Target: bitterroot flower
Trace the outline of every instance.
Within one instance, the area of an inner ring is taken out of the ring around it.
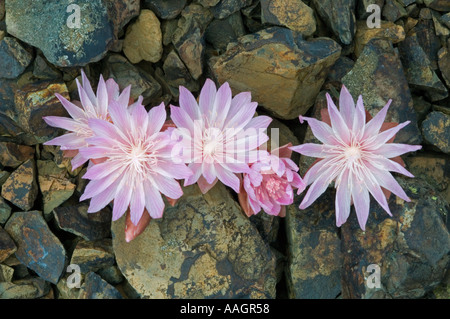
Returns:
[[[232,99],[232,93],[228,83],[224,83],[217,91],[213,80],[207,79],[200,93],[198,104],[191,92],[181,86],[179,99],[180,107],[171,106],[171,118],[177,127],[182,140],[179,144],[183,149],[183,160],[193,172],[193,175],[185,180],[185,186],[197,183],[204,194],[219,180],[224,184],[230,187],[238,193],[240,189],[240,181],[236,174],[250,171],[248,165],[253,162],[259,157],[257,148],[269,139],[265,132],[272,119],[266,116],[254,116],[257,106],[257,102],[251,102],[251,92],[241,92]]]
[[[323,145],[310,143],[292,147],[291,149],[304,155],[321,159],[308,170],[304,177],[304,182],[310,186],[300,205],[300,209],[304,209],[311,205],[327,188],[330,183],[334,180],[336,189],[335,208],[337,226],[341,226],[349,216],[351,203],[353,202],[360,227],[364,230],[369,215],[370,193],[385,211],[392,216],[382,188],[386,189],[406,201],[411,201],[391,174],[390,171],[413,177],[404,167],[391,159],[407,152],[415,151],[420,149],[421,145],[413,145],[389,143],[398,131],[407,125],[409,120],[385,131],[380,131],[390,104],[391,100],[366,124],[366,113],[364,108],[362,96],[359,96],[356,106],[351,95],[343,85],[339,98],[340,112],[336,107],[329,94],[327,94],[328,110],[331,126],[317,119],[300,116],[300,122],[307,121],[314,135]]]
[[[269,156],[251,164],[249,173],[243,174],[243,181],[244,191],[238,194],[240,203],[245,213],[249,216],[256,214],[262,209],[269,215],[277,215],[281,217],[285,216],[286,205],[292,204],[294,199],[294,189],[301,191],[305,188],[305,184],[297,172],[300,168],[290,159],[292,152],[289,148],[293,144],[289,144],[274,150],[273,150]]]
[[[82,78],[82,85],[76,80],[79,95],[81,103],[81,107],[69,101],[59,94],[55,92],[55,96],[59,99],[63,106],[67,111],[71,118],[55,116],[48,116],[43,118],[48,125],[64,129],[70,132],[44,143],[44,145],[58,145],[62,151],[77,151],[81,148],[87,146],[86,138],[91,137],[93,133],[88,124],[89,119],[98,119],[109,120],[108,106],[112,101],[116,101],[122,105],[128,106],[130,95],[130,86],[124,89],[121,95],[118,84],[113,79],[109,79],[105,82],[101,75],[100,78],[96,94],[95,94],[85,73],[81,70]],[[75,169],[89,160],[81,154],[74,152],[76,154],[72,160],[72,169]],[[140,105],[141,99],[135,103]]]
[[[93,136],[85,140],[89,146],[80,149],[80,154],[86,158],[103,161],[89,167],[86,174],[82,177],[90,180],[80,200],[91,198],[88,212],[97,212],[113,200],[113,221],[117,220],[130,208],[131,221],[136,226],[146,209],[152,218],[161,218],[163,214],[164,204],[161,193],[172,199],[179,199],[183,193],[179,183],[174,179],[185,179],[192,174],[185,164],[177,164],[172,161],[172,149],[174,144],[169,133],[161,131],[166,119],[166,113],[164,104],[152,108],[148,113],[140,103],[131,109],[127,109],[127,104],[112,101],[109,105],[109,113],[112,123],[104,119],[89,119],[88,124]]]

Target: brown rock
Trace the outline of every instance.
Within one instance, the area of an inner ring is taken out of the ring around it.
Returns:
[[[80,290],[79,299],[121,299],[123,298],[119,291],[115,287],[111,285],[100,277],[100,276],[93,272],[89,272],[85,277],[85,281]]]
[[[36,172],[34,160],[30,159],[16,169],[8,178],[2,186],[2,197],[11,202],[16,206],[26,211],[32,208],[38,193],[38,190],[36,180]]]
[[[380,28],[368,28],[366,21],[357,21],[357,30],[355,36],[355,55],[358,57],[362,51],[365,45],[373,38],[383,38],[389,40],[394,44],[403,41],[405,38],[405,32],[403,27],[392,22],[388,21],[381,21]]]
[[[448,87],[450,87],[450,54],[449,49],[445,48],[441,48],[439,52],[438,53],[438,65],[441,72],[443,78]]]
[[[75,248],[72,254],[71,264],[77,264],[80,268],[81,273],[87,273],[90,271],[98,271],[99,269],[108,267],[114,264],[114,254],[112,248],[112,244],[111,239],[102,239],[97,241],[91,241],[81,240],[77,243]]]
[[[25,46],[14,37],[9,37],[2,35],[4,36],[0,36],[0,55],[3,57],[0,61],[0,78],[4,78],[13,79],[19,76],[24,72],[27,67],[31,62],[33,57],[31,49],[27,46]]]
[[[212,68],[219,83],[228,82],[234,92],[251,91],[252,99],[281,119],[293,119],[306,112],[313,104],[316,96],[325,80],[327,72],[340,55],[341,47],[331,39],[325,38],[319,38],[307,41],[295,37],[291,30],[278,27],[273,27],[240,38],[238,43],[227,50],[215,63]]]
[[[285,26],[294,31],[298,32],[304,36],[311,36],[316,30],[316,20],[314,16],[314,11],[301,0],[261,0],[261,18],[263,23],[267,23]]]
[[[19,124],[25,131],[33,135],[36,141],[35,144],[45,142],[55,137],[62,132],[60,129],[56,129],[47,125],[42,118],[45,116],[59,116],[68,117],[67,112],[56,97],[54,93],[58,93],[67,99],[70,99],[65,82],[34,82],[21,87],[15,94],[15,102]]]
[[[424,0],[425,5],[430,8],[437,11],[442,11],[446,12],[450,11],[450,4],[448,0]]]
[[[14,268],[11,267],[3,264],[0,264],[0,282],[11,282],[14,274]]]
[[[6,231],[0,226],[0,264],[17,250],[17,248],[14,242]]]
[[[16,168],[24,162],[34,157],[34,148],[28,146],[15,144],[16,143],[4,142],[0,142],[0,163],[5,166]]]
[[[16,257],[25,265],[37,273],[41,278],[54,284],[57,283],[64,269],[66,258],[66,253],[64,247],[56,236],[50,230],[41,213],[37,211],[31,211],[29,212],[15,212],[10,218],[5,226],[5,230],[9,233],[17,245]]]
[[[71,197],[74,192],[76,185],[70,182],[65,176],[66,170],[63,168],[59,168],[52,160],[45,161],[37,160],[38,177],[38,181],[41,192],[43,196],[43,211],[45,216],[51,213],[53,209],[57,207]]]
[[[163,49],[162,46],[162,34],[159,20],[151,10],[144,9],[141,12],[136,22],[129,26],[123,43],[123,49],[124,53],[131,63],[137,63],[143,60],[148,61],[153,63],[158,62],[161,58]]]
[[[423,136],[426,141],[432,145],[436,147],[441,151],[445,153],[450,154],[450,115],[435,111],[430,113],[427,117],[422,123],[422,130]]]
[[[114,250],[118,266],[128,281],[143,298],[239,298],[274,298],[276,281],[273,255],[256,230],[223,185],[219,183],[203,196],[196,185],[184,189],[185,194],[174,207],[167,208],[162,219],[152,220],[145,231],[138,237],[129,243],[125,242],[124,233],[125,217],[112,224]]]
[[[31,299],[40,298],[48,294],[51,289],[50,284],[43,279],[34,277],[25,279],[17,280],[13,282],[0,282],[0,299]]]

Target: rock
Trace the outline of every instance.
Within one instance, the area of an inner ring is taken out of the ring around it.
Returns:
[[[289,298],[314,299],[333,299],[337,297],[341,290],[342,256],[340,250],[341,241],[338,236],[335,218],[334,202],[335,192],[329,190],[323,195],[315,203],[305,210],[299,210],[300,199],[298,195],[292,205],[287,206],[286,223],[286,228],[288,251],[288,262],[286,268],[286,280]]]
[[[413,96],[413,100],[414,108],[416,112],[418,119],[418,123],[420,123],[423,121],[430,110],[432,105],[421,96],[420,97],[416,96]]]
[[[63,82],[42,81],[44,82],[33,82],[24,86],[19,88],[15,95],[15,102],[18,122],[23,129],[34,137],[36,143],[43,143],[52,139],[62,132],[62,129],[57,129],[46,124],[42,119],[45,116],[59,116],[68,117],[68,114],[58,99],[56,98],[55,93],[58,93],[67,99],[70,99],[66,84]]]
[[[5,12],[5,0],[0,0],[0,20],[1,22],[4,18]]]
[[[438,52],[441,48],[441,44],[439,38],[436,33],[432,19],[419,19],[418,23],[414,27],[409,33],[411,36],[415,34],[418,42],[421,47],[426,54],[433,70],[437,69]]]
[[[172,42],[180,57],[183,61],[194,79],[197,80],[203,72],[203,62],[205,47],[204,32],[207,24],[213,18],[208,11],[191,5],[183,11],[182,16],[178,21],[178,25],[172,36]]]
[[[24,145],[19,145],[14,143],[6,142],[0,142],[0,161],[1,165],[15,168],[19,166],[24,162],[34,157],[34,148]]]
[[[441,21],[446,27],[450,29],[450,12],[441,16]]]
[[[371,5],[375,4],[376,5],[380,8],[380,12],[381,12],[385,1],[383,0],[357,0],[356,13],[357,19],[360,20],[366,20],[369,16],[373,14],[374,13],[373,9],[368,11],[368,7]]]
[[[121,90],[131,84],[131,92],[130,97],[136,100],[141,95],[143,96],[145,105],[157,99],[161,96],[161,86],[152,76],[152,75],[137,67],[128,62],[126,58],[118,54],[113,54],[106,59],[104,65],[104,73],[105,78],[113,78],[118,83]]]
[[[6,231],[0,226],[0,263],[2,262],[15,252],[16,252],[17,248],[14,242]]]
[[[150,9],[161,19],[173,19],[178,16],[186,5],[186,0],[144,0],[143,7]]]
[[[14,273],[14,268],[11,267],[6,265],[0,264],[0,282],[4,282],[11,283]]]
[[[30,49],[23,45],[16,39],[12,37],[3,37],[3,39],[0,39],[0,55],[2,58],[0,61],[0,78],[5,78],[12,79],[16,78],[24,72],[24,71],[31,62],[33,57],[32,52]]]
[[[87,213],[88,205],[84,203],[72,206],[72,205],[64,207],[56,207],[53,211],[56,222],[59,228],[83,238],[88,241],[93,241],[102,239],[110,236],[111,221],[112,217],[111,210],[107,207],[97,213]]]
[[[437,75],[433,70],[425,52],[424,52],[417,40],[417,36],[409,36],[398,45],[400,56],[407,80],[410,86],[422,92],[428,96],[431,101],[436,101],[444,99],[448,96],[448,91]]]
[[[356,0],[313,0],[312,2],[317,12],[322,19],[331,29],[335,35],[339,38],[342,43],[347,45],[351,43],[356,30],[356,21],[354,12],[355,10]]]
[[[387,114],[386,122],[393,122],[400,123],[408,120],[412,122],[396,134],[395,142],[411,144],[421,144],[421,136],[417,124],[417,117],[413,106],[413,102],[406,78],[403,72],[403,68],[399,57],[392,45],[390,41],[382,39],[372,39],[364,48],[353,68],[342,80],[343,84],[347,87],[355,100],[361,94],[363,97],[365,108],[373,116],[392,98],[392,103]]]
[[[192,92],[198,91],[199,87],[198,82],[194,81],[189,71],[184,64],[176,52],[173,49],[167,56],[164,62],[163,67],[164,72],[166,81],[168,85],[177,90],[180,85],[185,87]]]
[[[441,72],[443,78],[448,87],[450,87],[450,54],[449,49],[445,48],[441,48],[438,53],[438,65]]]
[[[154,63],[158,62],[161,58],[163,50],[162,43],[162,34],[159,21],[155,14],[150,10],[142,10],[137,20],[127,28],[127,32],[123,44],[123,51],[125,55],[130,61],[132,63],[137,63],[143,60]]]
[[[274,298],[276,281],[274,259],[269,247],[265,244],[254,227],[222,184],[218,184],[203,196],[196,185],[184,188],[184,195],[174,207],[167,207],[163,218],[152,220],[145,231],[131,242],[127,243],[124,237],[125,217],[112,224],[114,252],[118,266],[131,286],[144,298]]]
[[[212,7],[216,5],[221,1],[219,0],[198,0],[196,1],[204,7]]]
[[[223,19],[247,6],[251,5],[252,1],[253,0],[221,0],[218,4],[211,8],[212,13],[213,13],[215,18],[218,19]]]
[[[316,30],[316,21],[314,15],[314,11],[301,0],[296,0],[292,1],[286,0],[261,0],[261,14],[262,22],[271,24],[284,26],[296,32],[298,32],[304,36],[311,36]]]
[[[38,159],[37,163],[39,187],[41,191],[43,199],[43,209],[44,215],[48,220],[48,216],[53,210],[53,209],[59,206],[72,196],[76,187],[76,185],[72,183],[65,177],[66,169],[60,168],[51,160],[43,161]]]
[[[0,198],[0,225],[4,225],[7,221],[9,218],[11,214],[11,208],[1,196]]]
[[[347,57],[343,56],[341,56],[330,69],[328,73],[327,81],[334,82],[336,83],[339,88],[341,85],[342,79],[353,67],[355,63],[353,60]]]
[[[444,199],[450,199],[450,159],[448,156],[440,154],[428,154],[423,154],[412,156],[405,158],[408,169],[413,175],[418,176],[423,179],[437,190],[441,194]]]
[[[38,189],[36,181],[36,174],[35,163],[33,159],[30,159],[16,169],[8,178],[2,186],[2,197],[21,209],[26,211],[31,209],[34,205],[34,202],[38,194]]]
[[[51,289],[49,283],[44,280],[40,278],[32,278],[30,279],[19,280],[12,282],[0,282],[0,299],[32,299],[39,298],[49,293],[50,289]]]
[[[394,44],[401,42],[405,39],[405,31],[403,27],[392,22],[388,21],[380,21],[380,28],[368,28],[366,21],[357,21],[357,30],[355,36],[355,54],[358,58],[365,45],[373,38],[381,38],[389,40]]]
[[[434,10],[438,11],[442,11],[446,12],[450,11],[450,3],[446,0],[425,0],[423,1],[426,6]]]
[[[116,288],[105,281],[98,275],[93,272],[89,272],[85,277],[85,281],[80,290],[79,299],[124,299],[120,293]]]
[[[10,175],[10,173],[8,171],[0,170],[0,186],[4,184],[7,179]]]
[[[395,22],[400,19],[407,16],[408,14],[406,10],[398,1],[394,0],[386,0],[384,6],[383,5],[382,17],[386,20],[393,22]]]
[[[56,68],[47,62],[45,58],[40,55],[37,55],[34,61],[33,66],[33,76],[39,79],[44,80],[58,80],[62,78],[62,73]]]
[[[450,30],[445,26],[444,25],[445,21],[442,20],[440,15],[434,12],[432,15],[432,18],[437,36],[447,38],[450,34]]]
[[[324,82],[329,69],[339,57],[341,50],[340,46],[332,40],[327,38],[319,38],[308,41],[303,40],[299,37],[295,37],[291,30],[278,27],[273,27],[240,38],[238,43],[227,50],[215,63],[212,67],[215,76],[220,84],[227,81],[234,92],[251,91],[253,100],[278,117],[284,119],[293,119],[306,112],[314,102],[315,98]]]
[[[225,52],[228,44],[232,42],[236,42],[238,38],[246,34],[245,28],[242,19],[240,12],[237,12],[224,19],[214,19],[208,26],[205,32],[205,40],[213,45],[213,47],[221,52]]]
[[[55,287],[56,299],[78,299],[80,294],[81,289],[81,285],[79,288],[68,285],[68,278],[70,275],[68,274],[60,279]],[[72,279],[69,281],[72,285],[73,283]]]
[[[445,153],[450,154],[450,115],[435,111],[430,113],[422,123],[422,133],[425,141],[436,147],[441,151]]]
[[[15,212],[10,218],[4,228],[10,235],[16,243],[18,247],[15,255],[22,263],[35,272],[43,279],[52,283],[56,284],[63,273],[66,259],[66,253],[64,247],[56,236],[52,233],[40,212],[36,211],[28,212]]]
[[[167,46],[172,43],[172,38],[175,31],[178,27],[178,22],[177,18],[172,20],[166,20],[162,21],[161,26],[162,36],[163,46]]]
[[[411,199],[411,202],[405,202],[392,194],[388,202],[393,217],[389,217],[386,213],[375,201],[371,200],[370,214],[365,232],[360,231],[353,207],[348,221],[342,226],[341,234],[343,261],[342,283],[343,287],[342,298],[420,298],[442,281],[449,263],[450,235],[443,220],[443,216],[448,213],[446,204],[430,185],[418,178],[410,179],[396,178],[400,185]],[[366,278],[374,271],[367,269],[370,264],[379,265],[381,288],[369,288],[366,284]]]
[[[133,17],[139,12],[139,1],[134,0],[126,2],[122,0],[112,1],[99,0],[78,2],[77,6],[71,6],[72,0],[65,0],[54,2],[38,2],[31,0],[24,1],[7,1],[6,6],[6,24],[9,34],[41,50],[50,63],[61,67],[76,66],[83,66],[89,63],[96,62],[103,58],[116,39],[121,28]]]
[[[72,254],[71,264],[77,264],[80,268],[81,273],[87,273],[90,271],[98,271],[99,269],[108,267],[114,264],[114,254],[112,248],[112,244],[111,239],[102,239],[97,241],[92,241],[80,240],[77,244]]]
[[[124,281],[124,277],[117,266],[113,265],[108,267],[100,269],[97,273],[107,282],[112,285],[117,285]]]

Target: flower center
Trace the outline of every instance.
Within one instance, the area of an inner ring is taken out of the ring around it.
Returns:
[[[140,141],[136,143],[131,145],[130,145],[124,149],[126,161],[125,160],[125,165],[129,166],[133,170],[140,175],[144,176],[144,175],[152,172],[152,168],[156,165],[158,161],[155,154],[151,151],[152,143],[143,143]]]
[[[266,177],[265,185],[267,192],[272,196],[277,195],[278,193],[282,188],[282,184],[281,180],[271,175],[267,179]]]
[[[223,141],[222,133],[219,129],[215,128],[209,128],[204,132],[203,141],[203,153],[204,157],[208,157],[212,158],[213,157],[220,151],[219,148],[222,145]]]
[[[351,161],[355,161],[361,158],[361,152],[360,148],[354,146],[350,146],[345,149],[344,154],[346,159]]]

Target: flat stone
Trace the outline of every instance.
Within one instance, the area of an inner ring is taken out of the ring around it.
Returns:
[[[130,19],[139,13],[139,1],[108,1],[104,0],[84,1],[77,2],[78,7],[68,7],[72,4],[72,0],[65,0],[54,2],[38,2],[31,0],[25,1],[7,1],[6,6],[6,25],[9,34],[41,50],[50,63],[61,67],[76,66],[83,66],[89,63],[96,62],[103,58],[118,36],[119,31]],[[75,17],[79,12],[79,20]]]
[[[389,40],[394,44],[401,42],[405,39],[405,31],[403,27],[392,22],[388,21],[380,21],[380,28],[368,28],[366,21],[357,21],[357,30],[355,36],[355,54],[358,58],[365,45],[373,38],[383,38]]]
[[[439,38],[436,34],[433,21],[432,19],[419,19],[417,24],[414,27],[409,33],[408,35],[416,35],[418,43],[426,54],[433,70],[437,69],[438,52],[441,48],[441,44]]]
[[[33,299],[40,298],[46,295],[50,292],[51,288],[49,283],[44,280],[40,278],[31,278],[27,279],[18,280],[13,282],[0,282],[0,299]]]
[[[429,113],[432,106],[432,105],[421,96],[413,96],[414,109],[415,109],[418,119],[418,123],[421,123]]]
[[[14,268],[11,267],[3,264],[0,264],[0,282],[6,282],[10,283],[12,281],[14,273]]]
[[[399,143],[416,144],[420,144],[422,139],[417,123],[417,117],[413,105],[413,101],[400,59],[393,47],[390,41],[382,39],[372,39],[364,48],[353,68],[342,80],[343,84],[347,87],[350,92],[355,99],[361,94],[363,97],[365,108],[373,116],[386,105],[389,99],[392,99],[392,103],[388,111],[385,122],[401,123],[408,120],[412,122],[396,134],[395,142]]]
[[[288,261],[286,267],[286,278],[289,298],[302,299],[335,299],[341,291],[341,270],[342,256],[340,250],[340,242],[337,232],[334,204],[335,192],[327,191],[312,205],[303,211],[298,208],[301,201],[300,195],[295,197],[294,204],[287,206],[286,221],[285,225],[288,245]]]
[[[0,21],[3,20],[5,13],[5,0],[0,0]]]
[[[88,205],[83,203],[74,206],[72,205],[64,207],[56,207],[53,212],[57,225],[63,230],[81,237],[86,240],[90,241],[99,240],[110,236],[111,232],[110,233],[112,215],[111,210],[107,207],[97,213],[87,213]]]
[[[159,18],[164,19],[172,19],[178,16],[186,5],[186,0],[144,0],[143,5],[144,7],[152,10]]]
[[[0,40],[0,55],[3,57],[0,61],[0,78],[7,78],[11,79],[16,78],[23,73],[26,68],[31,62],[33,57],[32,52],[29,48],[24,46],[15,38],[7,36]]]
[[[386,0],[382,11],[382,17],[386,20],[393,22],[395,22],[400,19],[407,16],[408,15],[406,10],[398,1],[394,0]]]
[[[444,25],[446,21],[442,19],[440,15],[438,13],[434,12],[433,11],[432,18],[434,24],[435,30],[437,36],[446,38],[450,35],[450,31],[448,27],[445,25]]]
[[[79,299],[123,299],[123,298],[119,291],[115,287],[111,285],[100,277],[100,276],[93,272],[89,272],[85,277],[84,282],[80,290]]]
[[[45,161],[39,160],[37,161],[38,179],[39,187],[41,191],[43,199],[43,211],[45,216],[49,215],[53,210],[55,208],[59,206],[72,196],[77,186],[65,177],[66,172],[66,168],[59,168],[54,161],[50,160]]]
[[[165,77],[167,84],[174,88],[175,88],[177,91],[180,85],[185,87],[192,92],[198,91],[199,87],[198,83],[193,79],[189,71],[183,62],[178,55],[175,50],[171,50],[164,61],[163,68]]]
[[[261,0],[261,14],[262,22],[271,24],[284,26],[296,32],[298,32],[304,36],[311,36],[316,30],[316,21],[313,10],[301,0]]]
[[[124,281],[124,277],[117,266],[118,265],[113,265],[108,267],[100,269],[100,270],[96,272],[106,281],[110,284],[113,285],[117,285]]]
[[[425,0],[423,1],[426,6],[434,10],[439,11],[449,12],[450,10],[450,3],[446,0]]]
[[[362,298],[366,299],[375,298],[420,298],[440,283],[443,279],[449,263],[450,235],[443,219],[447,210],[447,204],[435,191],[429,184],[419,178],[396,178],[400,185],[411,199],[411,202],[405,202],[392,194],[387,203],[394,217],[390,217],[374,200],[371,200],[370,213],[365,233],[360,229],[353,208],[348,221],[342,226],[341,233],[343,261],[342,280],[342,298]],[[369,288],[366,284],[366,279],[374,272],[367,269],[370,264],[379,265],[381,288]]]
[[[435,111],[430,113],[422,123],[422,133],[425,141],[436,147],[441,151],[445,153],[450,154],[450,115]]]
[[[17,248],[14,242],[6,231],[0,226],[0,263],[7,259],[7,258],[15,252],[16,252]]]
[[[30,159],[16,169],[8,178],[2,186],[2,197],[21,209],[26,211],[31,209],[34,205],[34,202],[38,194],[38,189],[36,181],[36,171],[34,159]]]
[[[443,78],[448,88],[449,86],[450,88],[450,54],[449,49],[445,48],[441,48],[438,53],[438,65],[441,72]]]
[[[434,72],[426,54],[418,43],[417,36],[413,35],[408,37],[398,45],[400,56],[407,80],[410,86],[426,94],[432,102],[444,99],[448,96],[448,91],[444,84],[440,80],[436,73]]]
[[[4,225],[10,217],[12,209],[11,208],[1,196],[0,199],[0,225]]]
[[[52,233],[40,212],[36,211],[28,212],[15,212],[10,218],[5,226],[5,229],[17,244],[17,250],[15,254],[20,261],[30,269],[37,273],[41,278],[54,284],[56,284],[63,273],[66,260],[66,253],[64,247],[56,236]]]
[[[219,19],[223,19],[247,6],[251,5],[252,4],[252,0],[222,0],[217,4],[211,8],[212,13],[213,13],[215,18]]]
[[[295,36],[291,30],[279,27],[272,27],[261,31],[241,37],[236,45],[229,47],[227,51],[215,61],[212,67],[213,72],[219,83],[228,82],[234,92],[252,91],[252,99],[279,118],[286,119],[293,119],[306,112],[312,105],[326,77],[328,70],[340,56],[341,48],[336,42],[328,38],[319,38],[307,41]]]
[[[144,105],[148,104],[152,101],[157,99],[162,95],[161,85],[147,72],[133,65],[124,57],[118,54],[113,54],[108,56],[105,62],[104,74],[105,78],[113,78],[119,86],[120,90],[124,89],[129,85],[131,85],[131,92],[130,97],[136,101],[141,94],[144,99]]]
[[[81,273],[87,273],[90,271],[98,271],[99,269],[108,267],[114,264],[114,254],[112,248],[112,244],[111,239],[100,239],[102,240],[92,241],[81,240],[77,243],[72,255],[70,264],[77,264],[80,268]]]
[[[33,76],[39,79],[44,80],[57,80],[62,78],[62,72],[52,65],[48,63],[44,57],[38,54],[34,60],[33,65]]]
[[[132,63],[137,63],[143,60],[154,63],[158,62],[161,58],[163,50],[162,43],[162,34],[159,20],[151,10],[143,9],[134,23],[128,27],[123,44],[123,51],[125,55],[130,61]]]
[[[26,161],[34,157],[34,148],[24,145],[19,145],[14,143],[6,142],[0,142],[0,161],[1,165],[15,168],[19,166]]]
[[[237,12],[224,19],[214,19],[208,26],[205,32],[205,40],[213,45],[213,47],[221,52],[225,52],[228,44],[232,42],[236,42],[238,38],[246,34],[246,31],[242,19],[240,12]]]
[[[441,17],[441,21],[446,27],[450,29],[450,11],[449,13],[443,14]]]
[[[221,1],[219,0],[197,0],[198,3],[205,7],[212,7],[216,5]]]
[[[67,99],[70,99],[66,84],[62,82],[44,81],[42,82],[34,82],[25,85],[17,90],[15,94],[15,104],[18,122],[23,129],[35,138],[35,144],[39,143],[43,143],[61,134],[62,130],[49,126],[41,119],[45,116],[57,116],[68,117],[68,114],[55,95],[57,92]]]
[[[322,19],[331,29],[343,44],[350,44],[356,31],[356,25],[355,10],[356,0],[313,0],[312,3],[316,9],[316,11]]]
[[[263,241],[256,230],[227,190],[222,184],[218,183],[204,196],[195,185],[184,188],[184,195],[177,203],[175,207],[166,207],[163,219],[153,219],[144,232],[128,244],[124,237],[125,217],[112,224],[114,252],[118,266],[131,286],[144,298],[250,298],[254,299],[265,298],[274,298],[276,281],[274,259],[270,249]]]
[[[448,155],[432,153],[426,154],[418,154],[414,156],[406,157],[405,160],[409,171],[415,176],[417,176],[423,179],[437,190],[444,198],[450,199],[450,158]]]
[[[341,56],[330,69],[328,73],[327,79],[327,83],[328,81],[333,82],[338,84],[337,87],[341,86],[342,79],[354,66],[355,62],[351,59],[345,56]]]

